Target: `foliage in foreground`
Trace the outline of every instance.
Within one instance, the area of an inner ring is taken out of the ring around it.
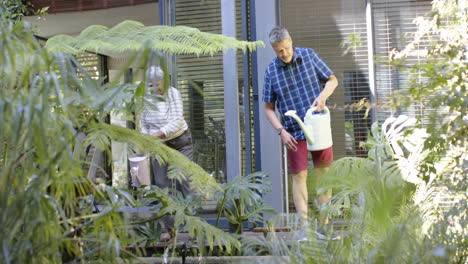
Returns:
[[[398,68],[409,73],[408,91],[404,91],[395,98],[396,106],[408,107],[412,104],[419,104],[422,109],[431,109],[424,114],[427,121],[419,123],[418,127],[426,130],[428,135],[423,147],[428,153],[421,164],[419,177],[427,182],[434,178],[434,184],[438,189],[441,196],[452,204],[442,213],[439,220],[429,230],[429,236],[439,243],[438,252],[443,255],[455,249],[455,253],[451,261],[456,262],[466,262],[468,257],[468,232],[466,228],[468,221],[467,191],[468,187],[468,146],[466,138],[468,130],[467,108],[468,110],[467,89],[468,67],[468,2],[452,0],[433,0],[432,9],[425,17],[419,17],[414,20],[418,30],[413,34],[413,40],[400,52],[393,52],[390,57]],[[417,64],[408,63],[422,45],[427,46],[423,54],[422,62]]]
[[[319,240],[315,234],[317,225],[312,219],[308,231],[309,241],[298,243],[280,237],[274,230],[278,222],[283,222],[278,226],[284,226],[285,222],[294,229],[295,219],[283,219],[291,216],[279,216],[271,221],[270,234],[263,238],[246,238],[242,240],[245,254],[290,256],[294,263],[463,263],[466,259],[466,223],[466,201],[459,201],[456,196],[449,196],[437,183],[435,175],[427,182],[420,178],[422,162],[428,153],[423,147],[427,135],[423,130],[415,128],[416,120],[403,116],[396,118],[390,118],[379,128],[376,122],[372,127],[372,134],[366,144],[368,151],[368,158],[349,157],[337,160],[321,183],[320,193],[332,188],[335,192],[330,205],[321,208],[321,213],[343,218],[344,222],[340,240]],[[446,198],[451,198],[458,203],[452,204],[453,208],[448,212],[440,207]],[[455,212],[456,218],[449,219]]]
[[[414,20],[418,30],[413,34],[413,39],[401,52],[393,51],[390,55],[394,65],[400,70],[409,73],[408,89],[401,92],[394,97],[395,106],[407,107],[418,104],[423,110],[427,109],[424,114],[428,121],[421,123],[420,127],[427,129],[429,135],[424,147],[432,154],[427,156],[423,168],[424,177],[428,177],[432,172],[442,176],[446,171],[458,170],[451,175],[453,176],[466,172],[466,167],[463,163],[467,158],[465,154],[467,150],[466,137],[468,130],[466,117],[468,108],[467,93],[468,63],[468,52],[467,48],[468,38],[468,5],[467,1],[461,1],[451,0],[447,1],[435,0],[431,12],[425,17],[419,17]],[[409,62],[413,57],[415,53],[422,57],[422,62],[416,64]],[[423,50],[418,50],[421,46],[428,46]],[[457,175],[457,182],[461,180]]]
[[[221,186],[201,168],[154,138],[143,135],[133,130],[105,124],[106,116],[112,111],[128,113],[134,111],[141,103],[145,94],[145,80],[141,84],[112,82],[103,85],[101,80],[94,80],[74,57],[56,52],[52,53],[42,48],[23,22],[13,23],[0,19],[0,155],[0,209],[2,213],[0,220],[0,258],[2,263],[53,263],[89,261],[114,262],[117,257],[128,258],[143,254],[137,246],[148,240],[137,232],[143,225],[128,219],[126,214],[121,213],[122,208],[157,202],[160,210],[156,217],[159,218],[168,213],[175,213],[176,223],[182,224],[184,229],[194,236],[208,242],[211,247],[216,243],[223,243],[226,252],[241,246],[235,237],[207,224],[204,220],[194,216],[194,212],[187,202],[170,196],[167,190],[152,189],[143,193],[145,199],[137,202],[128,191],[116,189],[97,182],[91,182],[87,177],[87,151],[90,145],[108,151],[112,140],[127,143],[131,151],[148,154],[170,164],[178,173],[173,174],[178,180],[189,176],[192,189],[201,197],[209,197],[222,190]],[[131,54],[129,63],[136,63],[139,72],[144,72],[149,62],[157,57],[149,45],[140,45],[140,52]],[[80,135],[85,135],[85,140],[79,140]]]

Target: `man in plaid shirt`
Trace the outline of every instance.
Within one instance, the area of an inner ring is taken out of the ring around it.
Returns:
[[[293,198],[296,210],[303,224],[307,223],[308,207],[307,175],[308,169],[308,151],[305,136],[298,123],[291,117],[283,115],[289,110],[295,110],[298,116],[303,120],[308,109],[312,106],[316,106],[318,112],[324,109],[327,98],[333,93],[338,84],[337,78],[333,74],[329,67],[325,64],[313,49],[307,48],[294,47],[290,36],[287,30],[281,27],[274,27],[269,34],[270,43],[277,56],[269,65],[265,72],[264,81],[263,100],[265,104],[266,117],[276,130],[287,150],[289,170],[292,174],[293,184]],[[311,152],[317,177],[317,183],[333,161],[333,148]],[[327,194],[318,197],[319,206],[332,198],[330,190]],[[328,223],[328,218],[324,217],[321,221],[323,226]],[[277,108],[281,118],[281,122],[275,112]],[[316,234],[321,238],[325,238],[322,232]],[[323,82],[326,85],[322,88]]]

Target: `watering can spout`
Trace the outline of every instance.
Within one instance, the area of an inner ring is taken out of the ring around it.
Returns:
[[[313,136],[311,130],[307,128],[305,124],[302,121],[297,115],[295,110],[290,110],[285,113],[285,116],[289,116],[295,119],[298,123],[303,131],[307,141],[311,146],[313,143]]]

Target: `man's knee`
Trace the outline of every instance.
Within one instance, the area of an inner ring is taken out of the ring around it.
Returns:
[[[300,182],[306,182],[307,178],[307,170],[303,171],[301,171],[297,173],[292,174],[292,177],[293,181]]]
[[[320,176],[321,175],[323,175],[329,171],[329,167],[318,167],[320,168],[315,168],[315,170],[316,174]]]

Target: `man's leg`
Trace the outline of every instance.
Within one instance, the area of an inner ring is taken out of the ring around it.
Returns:
[[[317,188],[319,188],[321,178],[328,172],[329,168],[333,162],[334,157],[333,156],[333,148],[331,147],[326,149],[318,151],[313,151],[312,154],[315,170]],[[328,191],[324,194],[319,195],[317,199],[319,207],[328,202],[331,198],[332,194],[332,190],[326,190]],[[329,221],[327,216],[320,216],[319,219],[322,225],[327,225]]]
[[[166,164],[162,165],[158,163],[156,159],[153,159],[152,166],[153,164],[153,170],[155,173],[154,181],[156,185],[162,188],[168,187],[175,187],[177,190],[181,191],[185,198],[190,192],[190,188],[188,179],[184,180],[180,183],[176,182],[174,186],[173,182],[168,176],[168,165]],[[191,133],[187,129],[183,134],[176,138],[168,141],[165,143],[171,148],[175,149],[184,155],[191,160],[193,159],[193,149]],[[168,232],[161,235],[161,240],[165,241],[171,238],[171,233],[175,232],[174,222],[174,217],[171,215],[167,215],[162,218],[162,222],[163,222]]]
[[[332,194],[332,190],[330,189],[324,194],[319,195],[318,198],[317,197],[319,207],[320,207],[331,199]],[[317,168],[315,169],[316,177],[316,184],[317,188],[320,184],[320,181],[321,177],[327,173],[329,169],[328,167],[323,167],[325,168]],[[320,222],[324,225],[327,225],[329,221],[328,216],[320,216],[319,218]]]
[[[341,235],[338,233],[333,231],[333,226],[329,224],[329,219],[328,215],[324,215],[326,216],[320,216],[319,218],[321,225],[317,230],[317,234],[320,239],[327,239],[336,240],[341,239]],[[332,196],[332,191],[330,188],[326,193],[318,196],[318,203],[320,208],[323,204],[330,202],[330,200]],[[318,168],[316,169],[317,181],[317,186],[319,186],[320,182],[320,178],[328,172],[329,168],[330,167],[321,167],[323,168]],[[321,235],[325,236],[327,237],[321,237],[323,236]]]
[[[296,210],[302,222],[307,221],[308,211],[308,201],[307,178],[308,171],[304,170],[297,173],[292,174],[293,186],[292,185],[293,194],[293,198]]]
[[[291,173],[293,182],[292,187],[293,199],[296,211],[301,220],[301,224],[305,224],[308,214],[308,196],[307,185],[308,163],[308,154],[306,141],[298,141],[297,147],[297,151],[288,150],[287,157],[288,155],[288,161],[289,169]]]

